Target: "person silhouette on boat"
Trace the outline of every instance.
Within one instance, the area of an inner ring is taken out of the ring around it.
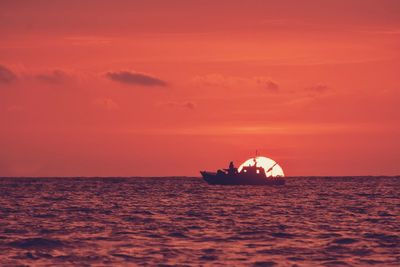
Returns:
[[[231,170],[234,169],[234,164],[232,160],[229,165],[229,169]]]
[[[234,165],[233,161],[232,160],[229,164],[229,168],[227,170],[229,175],[230,174],[235,174],[237,173],[237,169]]]

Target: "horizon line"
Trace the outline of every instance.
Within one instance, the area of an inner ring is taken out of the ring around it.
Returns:
[[[127,179],[134,178],[197,178],[202,179],[202,176],[188,176],[182,175],[174,176],[169,175],[167,176],[0,176],[0,179],[9,178],[15,178],[19,179],[24,178],[91,178],[89,179],[98,178],[123,178]],[[396,178],[400,178],[400,174],[398,175],[304,175],[288,176],[284,176],[284,178],[347,178],[351,177],[351,178],[374,177]]]

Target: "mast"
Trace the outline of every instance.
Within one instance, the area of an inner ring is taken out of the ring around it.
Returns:
[[[255,154],[254,161],[254,167],[257,167],[257,160],[256,162],[258,155],[258,151],[257,149]]]

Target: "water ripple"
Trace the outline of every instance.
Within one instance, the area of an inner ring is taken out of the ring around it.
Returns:
[[[40,178],[0,178],[0,264],[8,266],[28,265],[43,266],[65,265],[198,266],[361,266],[369,265],[400,266],[400,198],[398,192],[400,188],[400,179],[387,177],[330,177],[288,179],[286,187],[231,186],[210,186],[196,178]]]

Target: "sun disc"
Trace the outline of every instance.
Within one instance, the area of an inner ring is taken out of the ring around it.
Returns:
[[[269,158],[260,156],[261,157],[251,158],[247,160],[239,166],[238,170],[240,173],[244,166],[254,166],[256,159],[257,166],[264,168],[267,177],[276,177],[280,176],[283,177],[284,175],[283,169],[273,160]],[[272,169],[270,168],[273,167]]]

